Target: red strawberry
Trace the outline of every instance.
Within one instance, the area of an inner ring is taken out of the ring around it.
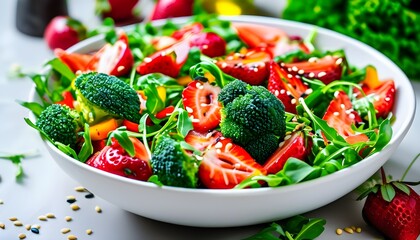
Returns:
[[[146,57],[142,63],[138,66],[136,70],[142,75],[159,72],[168,76],[175,78],[177,77],[183,64],[186,62],[190,48],[188,39],[180,41],[170,47],[157,52],[148,57]]]
[[[158,0],[150,16],[150,19],[153,20],[169,18],[185,16],[189,16],[193,14],[193,8],[194,0]]]
[[[216,189],[229,189],[234,187],[248,177],[258,175],[265,175],[265,170],[241,147],[233,143],[230,139],[225,138],[210,146],[204,154],[198,172],[200,180],[207,188]]]
[[[96,52],[87,66],[88,70],[94,71],[116,76],[122,76],[126,74],[131,70],[134,63],[134,58],[128,44],[128,39],[125,33],[121,33],[118,40],[113,44],[107,44],[102,47],[98,52]]]
[[[263,83],[267,78],[269,73],[268,69],[267,64],[271,59],[271,55],[265,51],[259,50],[253,49],[255,50],[250,50],[244,53],[233,53],[218,61],[216,63],[221,70],[226,73],[236,78],[246,82],[252,85],[259,85]]]
[[[81,22],[77,20],[67,16],[58,16],[53,18],[47,26],[44,33],[44,39],[49,47],[49,48],[53,50],[57,48],[66,49],[86,38],[86,33],[87,29]]]
[[[127,23],[132,23],[138,21],[137,17],[134,13],[134,9],[137,4],[140,0],[96,0],[96,11],[100,14],[103,19],[108,17],[113,19],[117,24],[122,22]]]
[[[269,78],[268,82],[267,89],[283,102],[286,112],[296,113],[296,105],[300,97],[304,97],[308,90],[308,86],[304,84],[300,78],[287,72],[287,71],[279,66],[274,60],[269,63]]]
[[[309,79],[318,79],[327,84],[335,80],[341,79],[344,67],[346,62],[344,57],[339,56],[327,55],[321,58],[312,58],[306,61],[297,62],[293,63],[288,63],[282,64],[288,72],[293,75],[297,74],[305,77]]]
[[[350,144],[369,140],[365,134],[359,134],[354,131],[351,126],[356,124],[362,122],[361,118],[358,113],[354,110],[351,102],[347,94],[343,91],[337,91],[334,98],[330,103],[322,119],[326,121],[329,126],[335,128],[340,135]]]
[[[190,24],[188,24],[177,30],[172,33],[171,37],[172,37],[179,40],[183,38],[183,37],[187,35],[191,35],[199,33],[204,29],[204,27],[201,23],[197,22]]]
[[[90,157],[86,163],[91,166],[107,172],[133,179],[145,181],[152,175],[152,171],[149,162],[149,158],[145,148],[143,144],[136,138],[130,138],[134,145],[135,151],[135,156],[130,156],[120,145],[117,140],[113,140],[111,146],[106,146],[99,152]]]
[[[280,146],[267,160],[263,165],[264,169],[266,169],[268,174],[275,174],[280,171],[283,167],[286,161],[291,157],[297,158],[298,159],[305,160],[309,152],[311,147],[306,140],[303,132],[297,131],[285,137],[285,140]]]
[[[225,40],[215,33],[211,32],[200,32],[202,33],[197,33],[192,35],[190,39],[190,46],[193,47],[198,47],[201,51],[204,54],[210,57],[217,57],[225,55],[226,51],[226,44]]]
[[[211,85],[207,82],[203,82],[195,80],[189,83],[182,93],[182,98],[184,107],[192,119],[193,126],[196,131],[202,132],[206,132],[215,128],[219,125],[221,118],[220,110],[221,108],[221,104],[218,100],[218,95],[221,91],[220,87]]]
[[[365,94],[369,96],[369,95],[373,95],[373,104],[375,108],[376,112],[376,115],[379,119],[379,117],[386,118],[388,115],[392,110],[394,104],[395,98],[395,85],[393,80],[387,80],[382,82],[379,86],[373,89],[368,88],[370,89],[365,90]]]
[[[386,236],[387,238],[395,240],[416,240],[420,234],[420,196],[410,187],[402,181],[404,180],[388,182],[383,168],[381,168],[382,183],[377,184],[363,193],[357,200],[360,200],[367,196],[362,212],[363,217],[367,223],[371,225]],[[415,161],[420,155],[419,155],[412,161]],[[406,172],[409,170],[410,166]]]
[[[221,132],[217,131],[213,131],[205,133],[198,132],[193,130],[191,130],[185,137],[185,141],[196,149],[200,151],[202,151],[206,150],[208,146],[212,145],[219,141],[222,136]]]

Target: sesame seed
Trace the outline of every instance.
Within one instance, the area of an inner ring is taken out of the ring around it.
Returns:
[[[234,166],[235,170],[236,169],[241,167],[241,164],[237,163],[235,163]]]
[[[220,149],[216,149],[216,153],[219,154],[221,154],[221,150]]]
[[[318,75],[319,79],[320,78],[326,75],[326,72],[319,72]]]
[[[279,143],[279,147],[282,147],[284,145],[284,141],[283,141]]]
[[[42,227],[40,225],[36,224],[34,224],[34,226],[33,224],[31,228],[34,228],[39,229]]]
[[[118,66],[117,71],[120,72],[124,70],[126,68],[123,66]]]
[[[30,224],[26,224],[28,225],[25,225],[25,229],[29,231],[31,229],[31,225]]]
[[[291,104],[296,104],[297,101],[294,97],[291,101]]]
[[[313,91],[313,89],[309,88],[307,89],[306,89],[304,93],[307,95],[311,94]]]
[[[391,100],[390,97],[386,97],[385,100],[386,101],[390,101]]]
[[[288,69],[287,67],[288,72],[291,72],[292,70],[293,69],[289,67]]]
[[[46,216],[42,215],[41,214],[38,218],[38,220],[43,221],[47,221],[47,220]]]
[[[32,233],[39,234],[39,232],[40,232],[38,228],[32,228],[30,229]]]
[[[355,116],[352,112],[350,115],[349,113],[349,118],[354,119],[355,119]]]
[[[51,213],[47,213],[46,216],[48,218],[55,218],[55,215]]]
[[[201,161],[202,159],[203,161],[203,157],[201,156],[195,155],[196,159]]]
[[[93,232],[91,229],[87,229],[86,232],[87,235],[91,235]]]
[[[280,90],[280,94],[285,94],[286,90],[282,89]]]
[[[60,230],[62,234],[65,234],[70,232],[71,230],[68,228],[63,228]]]
[[[354,233],[353,229],[349,227],[345,227],[347,228],[344,228],[344,231],[350,234]]]
[[[291,135],[286,135],[284,138],[285,141],[291,138]]]
[[[286,95],[290,96],[291,94],[291,92],[290,91],[286,91]]]
[[[201,121],[198,119],[193,118],[190,120],[194,123],[197,123]]]
[[[281,61],[280,66],[284,67],[286,65],[284,64],[286,63],[282,62]]]
[[[82,187],[83,186],[79,186],[74,188],[76,190],[74,191],[81,192],[86,192],[87,191],[86,188]]]
[[[312,57],[308,59],[308,62],[315,62],[319,59],[316,57]]]
[[[18,235],[19,239],[25,239],[26,237],[27,236],[23,233],[22,233]]]
[[[5,229],[5,224],[0,222],[0,227],[1,229]]]
[[[361,233],[362,231],[363,230],[359,227],[357,227],[355,231],[358,233]]]
[[[208,49],[209,46],[206,44],[201,47],[204,49]]]
[[[219,149],[223,147],[223,144],[221,142],[217,142],[215,145],[215,148]]]
[[[223,62],[221,66],[223,68],[225,68],[227,65],[227,63]]]
[[[102,211],[102,210],[99,206],[95,206],[95,210],[97,213],[101,213]]]
[[[17,220],[12,223],[16,226],[23,226],[22,222],[19,221]]]
[[[339,112],[333,112],[334,117],[335,116],[339,116]]]
[[[81,70],[78,70],[74,73],[77,75],[79,75],[83,73]]]
[[[291,74],[287,74],[288,79],[289,78],[292,78],[294,76]]]
[[[202,107],[206,107],[210,105],[211,104],[201,103],[200,106]]]
[[[186,108],[185,106],[186,111],[189,113],[193,113],[193,109],[187,106]]]
[[[76,211],[80,209],[80,207],[76,204],[71,204],[70,206],[72,210]]]
[[[259,68],[253,68],[254,73],[255,72],[258,72],[259,70]]]
[[[153,60],[149,57],[146,57],[146,59],[145,57],[143,61],[146,63],[148,63],[152,61]]]
[[[341,109],[345,109],[345,105],[344,104],[340,104]]]
[[[335,91],[337,92],[334,92],[334,97],[337,98],[339,94],[339,91]]]
[[[343,232],[343,230],[339,228],[336,229],[336,234],[339,235],[341,235]]]
[[[77,240],[77,237],[74,235],[70,235],[66,238],[69,240]]]
[[[340,65],[343,61],[343,59],[342,58],[338,58],[335,63],[336,65]]]
[[[310,78],[316,77],[314,76],[316,75],[312,72],[310,72],[308,76]]]
[[[0,205],[4,204],[4,202],[1,198],[0,201]]]
[[[93,193],[89,193],[85,195],[85,198],[89,199],[94,198],[94,194]]]
[[[17,220],[17,217],[10,217],[9,220],[12,221],[12,222]]]
[[[275,90],[274,95],[277,97],[279,95],[279,91],[277,90]]]
[[[229,151],[233,146],[233,144],[231,143],[227,143],[225,149],[227,151]]]
[[[298,74],[302,74],[300,75],[304,74],[304,70],[302,69],[301,68],[298,72]]]
[[[292,71],[298,72],[296,71],[300,70],[295,66],[292,67]]]

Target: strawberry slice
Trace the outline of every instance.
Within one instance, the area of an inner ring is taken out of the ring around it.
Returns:
[[[221,118],[220,110],[221,108],[221,104],[218,100],[218,94],[220,93],[221,89],[217,86],[210,85],[208,82],[203,82],[195,80],[188,84],[186,88],[182,91],[182,98],[184,107],[192,120],[193,126],[196,131],[202,132],[206,132],[215,128],[219,125]]]
[[[283,169],[284,165],[289,158],[292,157],[303,160],[305,160],[311,148],[306,140],[303,132],[299,131],[286,136],[284,142],[280,144],[280,146],[267,160],[262,167],[267,171],[268,174],[275,174]]]
[[[200,151],[202,151],[206,150],[208,146],[212,145],[219,141],[222,136],[221,132],[215,130],[207,133],[203,133],[192,130],[185,136],[185,141],[196,149]]]
[[[320,80],[324,83],[327,84],[335,80],[341,79],[345,63],[345,58],[340,56],[327,55],[321,58],[311,58],[306,61],[297,62],[293,63],[285,63],[280,65],[285,67],[290,74],[295,75],[303,76],[309,79],[316,79]]]
[[[202,33],[197,33],[192,35],[190,39],[190,46],[193,47],[198,47],[204,55],[206,55],[210,57],[217,57],[222,56],[226,54],[226,41],[217,34],[212,32],[200,32]]]
[[[393,80],[386,80],[381,83],[378,87],[372,89],[370,88],[365,91],[365,93],[369,98],[369,95],[373,95],[373,104],[376,111],[376,115],[379,119],[379,117],[386,118],[390,112],[391,112],[394,105],[396,88],[395,89],[395,84]]]
[[[271,60],[271,56],[268,52],[261,50],[255,49],[240,53],[233,53],[218,61],[216,63],[221,70],[226,73],[236,78],[246,82],[252,85],[259,85],[263,83],[267,78],[269,73],[266,64]]]
[[[149,162],[149,158],[146,150],[143,144],[136,138],[131,137],[130,139],[134,146],[135,152],[135,156],[130,156],[120,145],[114,138],[110,146],[105,146],[102,150],[98,152],[88,159],[87,164],[98,169],[118,175],[133,179],[145,181],[152,175],[152,171]]]
[[[176,39],[179,40],[183,38],[185,36],[200,33],[204,28],[204,27],[201,23],[197,22],[189,24],[188,24],[177,30],[172,33],[171,37]]]
[[[308,86],[304,84],[298,76],[288,73],[285,69],[280,67],[274,60],[269,63],[269,78],[268,82],[267,89],[283,102],[286,111],[292,113],[296,113],[296,105],[300,97],[304,97],[308,90]]]
[[[178,75],[182,66],[186,61],[188,57],[189,49],[190,51],[189,41],[185,40],[184,41],[180,41],[173,45],[168,48],[156,52],[150,56],[145,58],[143,62],[135,70],[142,75],[145,75],[151,73],[161,73],[171,77],[176,78]]]
[[[335,97],[330,103],[322,119],[326,121],[329,126],[335,128],[340,135],[345,138],[348,143],[352,144],[358,142],[365,141],[369,141],[368,137],[364,134],[358,134],[350,127],[355,124],[362,122],[362,120],[358,113],[354,110],[351,102],[347,94],[343,91],[336,92]]]
[[[294,39],[289,37],[285,32],[278,28],[256,24],[244,23],[232,23],[232,25],[237,31],[239,37],[247,44],[249,48],[263,48],[267,50],[273,57],[281,55],[291,51],[297,50],[301,50],[307,53],[311,52],[312,46],[307,45],[300,39]]]
[[[266,171],[241,147],[233,143],[230,139],[225,138],[210,146],[204,154],[199,169],[198,173],[200,180],[205,187],[212,189],[231,189],[248,177],[258,175],[264,175]]]
[[[94,71],[116,76],[122,76],[128,73],[131,69],[134,63],[134,58],[128,44],[128,39],[125,33],[121,33],[118,40],[113,44],[107,44],[101,48],[98,52],[96,52],[87,66],[88,70]]]

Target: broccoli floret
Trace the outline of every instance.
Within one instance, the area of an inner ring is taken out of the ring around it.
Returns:
[[[77,102],[79,103],[79,108],[87,122],[91,124],[98,122],[104,118],[110,116],[124,118],[133,122],[139,122],[141,116],[140,111],[140,100],[136,91],[123,81],[116,77],[101,73],[90,72],[78,76],[75,81],[75,90]]]
[[[232,138],[234,142],[238,143],[247,150],[250,155],[260,162],[262,162],[278,147],[279,139],[284,137],[286,124],[285,121],[285,112],[283,103],[263,86],[252,86],[239,80],[235,80],[226,85],[221,91],[219,95],[219,99],[222,103],[223,107],[221,111],[221,119],[220,128],[222,133],[225,137]]]
[[[36,126],[40,128],[45,134],[55,142],[59,142],[65,145],[69,145],[73,150],[76,146],[78,137],[77,133],[81,128],[80,119],[79,114],[75,111],[66,106],[57,104],[52,104],[43,110],[40,115],[36,121]]]
[[[157,138],[155,147],[152,154],[151,163],[153,174],[158,176],[159,181],[164,185],[181,187],[194,188],[197,186],[198,178],[197,174],[198,170],[198,164],[196,159],[192,156],[188,155],[186,151],[181,146],[179,142],[173,139],[167,134],[163,134]]]

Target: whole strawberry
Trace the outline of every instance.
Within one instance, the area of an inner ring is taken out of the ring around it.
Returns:
[[[95,9],[97,14],[104,18],[108,18],[108,17],[113,19],[117,25],[124,25],[136,22],[140,20],[135,11],[139,0],[95,0]]]
[[[150,16],[150,20],[153,20],[169,18],[187,16],[189,16],[193,14],[193,8],[194,0],[158,0]]]
[[[87,30],[84,24],[77,20],[68,16],[58,16],[53,18],[47,26],[44,33],[44,39],[49,47],[49,48],[53,50],[57,48],[66,49],[86,38],[86,32]]]
[[[362,215],[366,222],[374,227],[388,238],[394,240],[416,240],[420,233],[420,197],[414,190],[401,180],[388,182],[385,175],[383,168],[381,168],[382,183],[377,184],[368,190],[359,197],[359,200],[367,196],[367,198],[362,211]],[[417,183],[409,183],[412,184],[419,184]]]
[[[191,47],[198,47],[204,55],[206,55],[210,57],[217,57],[225,55],[226,51],[226,41],[217,34],[212,32],[200,32],[202,33],[198,33],[191,36],[190,43]]]

